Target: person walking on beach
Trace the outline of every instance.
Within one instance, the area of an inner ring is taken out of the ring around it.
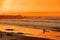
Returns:
[[[43,28],[43,34],[45,34],[45,28]]]

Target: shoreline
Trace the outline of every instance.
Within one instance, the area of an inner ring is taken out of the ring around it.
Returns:
[[[57,37],[55,36],[60,36],[60,32],[56,32],[52,31],[47,32],[44,34],[43,35],[43,30],[39,29],[41,30],[37,29],[30,28],[17,26],[9,25],[0,25],[0,29],[1,27],[0,31],[7,32],[12,32],[16,33],[20,32],[24,33],[25,36],[35,37],[42,38],[40,37],[45,38],[56,39]],[[12,31],[7,31],[4,29],[15,29]],[[25,33],[26,33],[26,34],[25,35]]]

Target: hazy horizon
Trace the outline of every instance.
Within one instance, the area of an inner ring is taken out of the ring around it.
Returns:
[[[3,13],[7,15],[9,14],[10,15],[15,15],[20,14],[26,16],[60,16],[60,0],[0,0],[0,14],[4,14]],[[56,13],[18,13],[20,12],[58,12]]]
[[[17,15],[28,16],[54,16],[55,18],[55,16],[59,17],[60,16],[60,12],[15,12],[17,13],[9,12],[11,13],[7,12],[9,13],[0,13],[0,15]]]

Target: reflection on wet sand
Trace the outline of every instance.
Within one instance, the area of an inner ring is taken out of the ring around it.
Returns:
[[[57,36],[60,36],[60,32],[52,31],[48,30],[48,31],[44,33],[46,34],[43,34],[43,30],[41,29],[37,29],[24,27],[17,26],[4,24],[1,24],[0,27],[0,31],[4,32],[8,32],[17,33],[18,35],[18,33],[23,35],[26,36],[31,37],[44,38],[52,39],[59,40],[60,38],[60,37]],[[8,29],[13,29],[13,31],[11,30],[5,30]],[[45,30],[45,29],[44,28],[44,30]]]
[[[41,38],[35,37],[25,36],[21,34],[22,35],[17,34],[17,33],[5,32],[0,32],[1,33],[3,34],[1,38],[0,36],[0,40],[52,40],[48,38]],[[4,36],[3,37],[3,35],[4,35]]]

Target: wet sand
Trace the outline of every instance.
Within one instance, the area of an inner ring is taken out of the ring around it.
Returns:
[[[18,26],[10,25],[4,24],[0,24],[0,31],[5,32],[9,32],[20,33],[18,32],[25,33],[22,35],[30,37],[42,38],[45,38],[57,40],[60,40],[60,32],[56,32],[52,31],[48,30],[50,31],[45,32],[45,34],[43,34],[43,30],[41,29],[37,29],[24,27],[20,26],[22,27]],[[5,30],[7,29],[13,29],[13,31]]]
[[[20,34],[20,35],[16,33],[6,32],[0,32],[1,33],[4,35],[0,36],[0,40],[52,40],[48,38],[41,38],[35,37],[25,36],[22,34]]]

